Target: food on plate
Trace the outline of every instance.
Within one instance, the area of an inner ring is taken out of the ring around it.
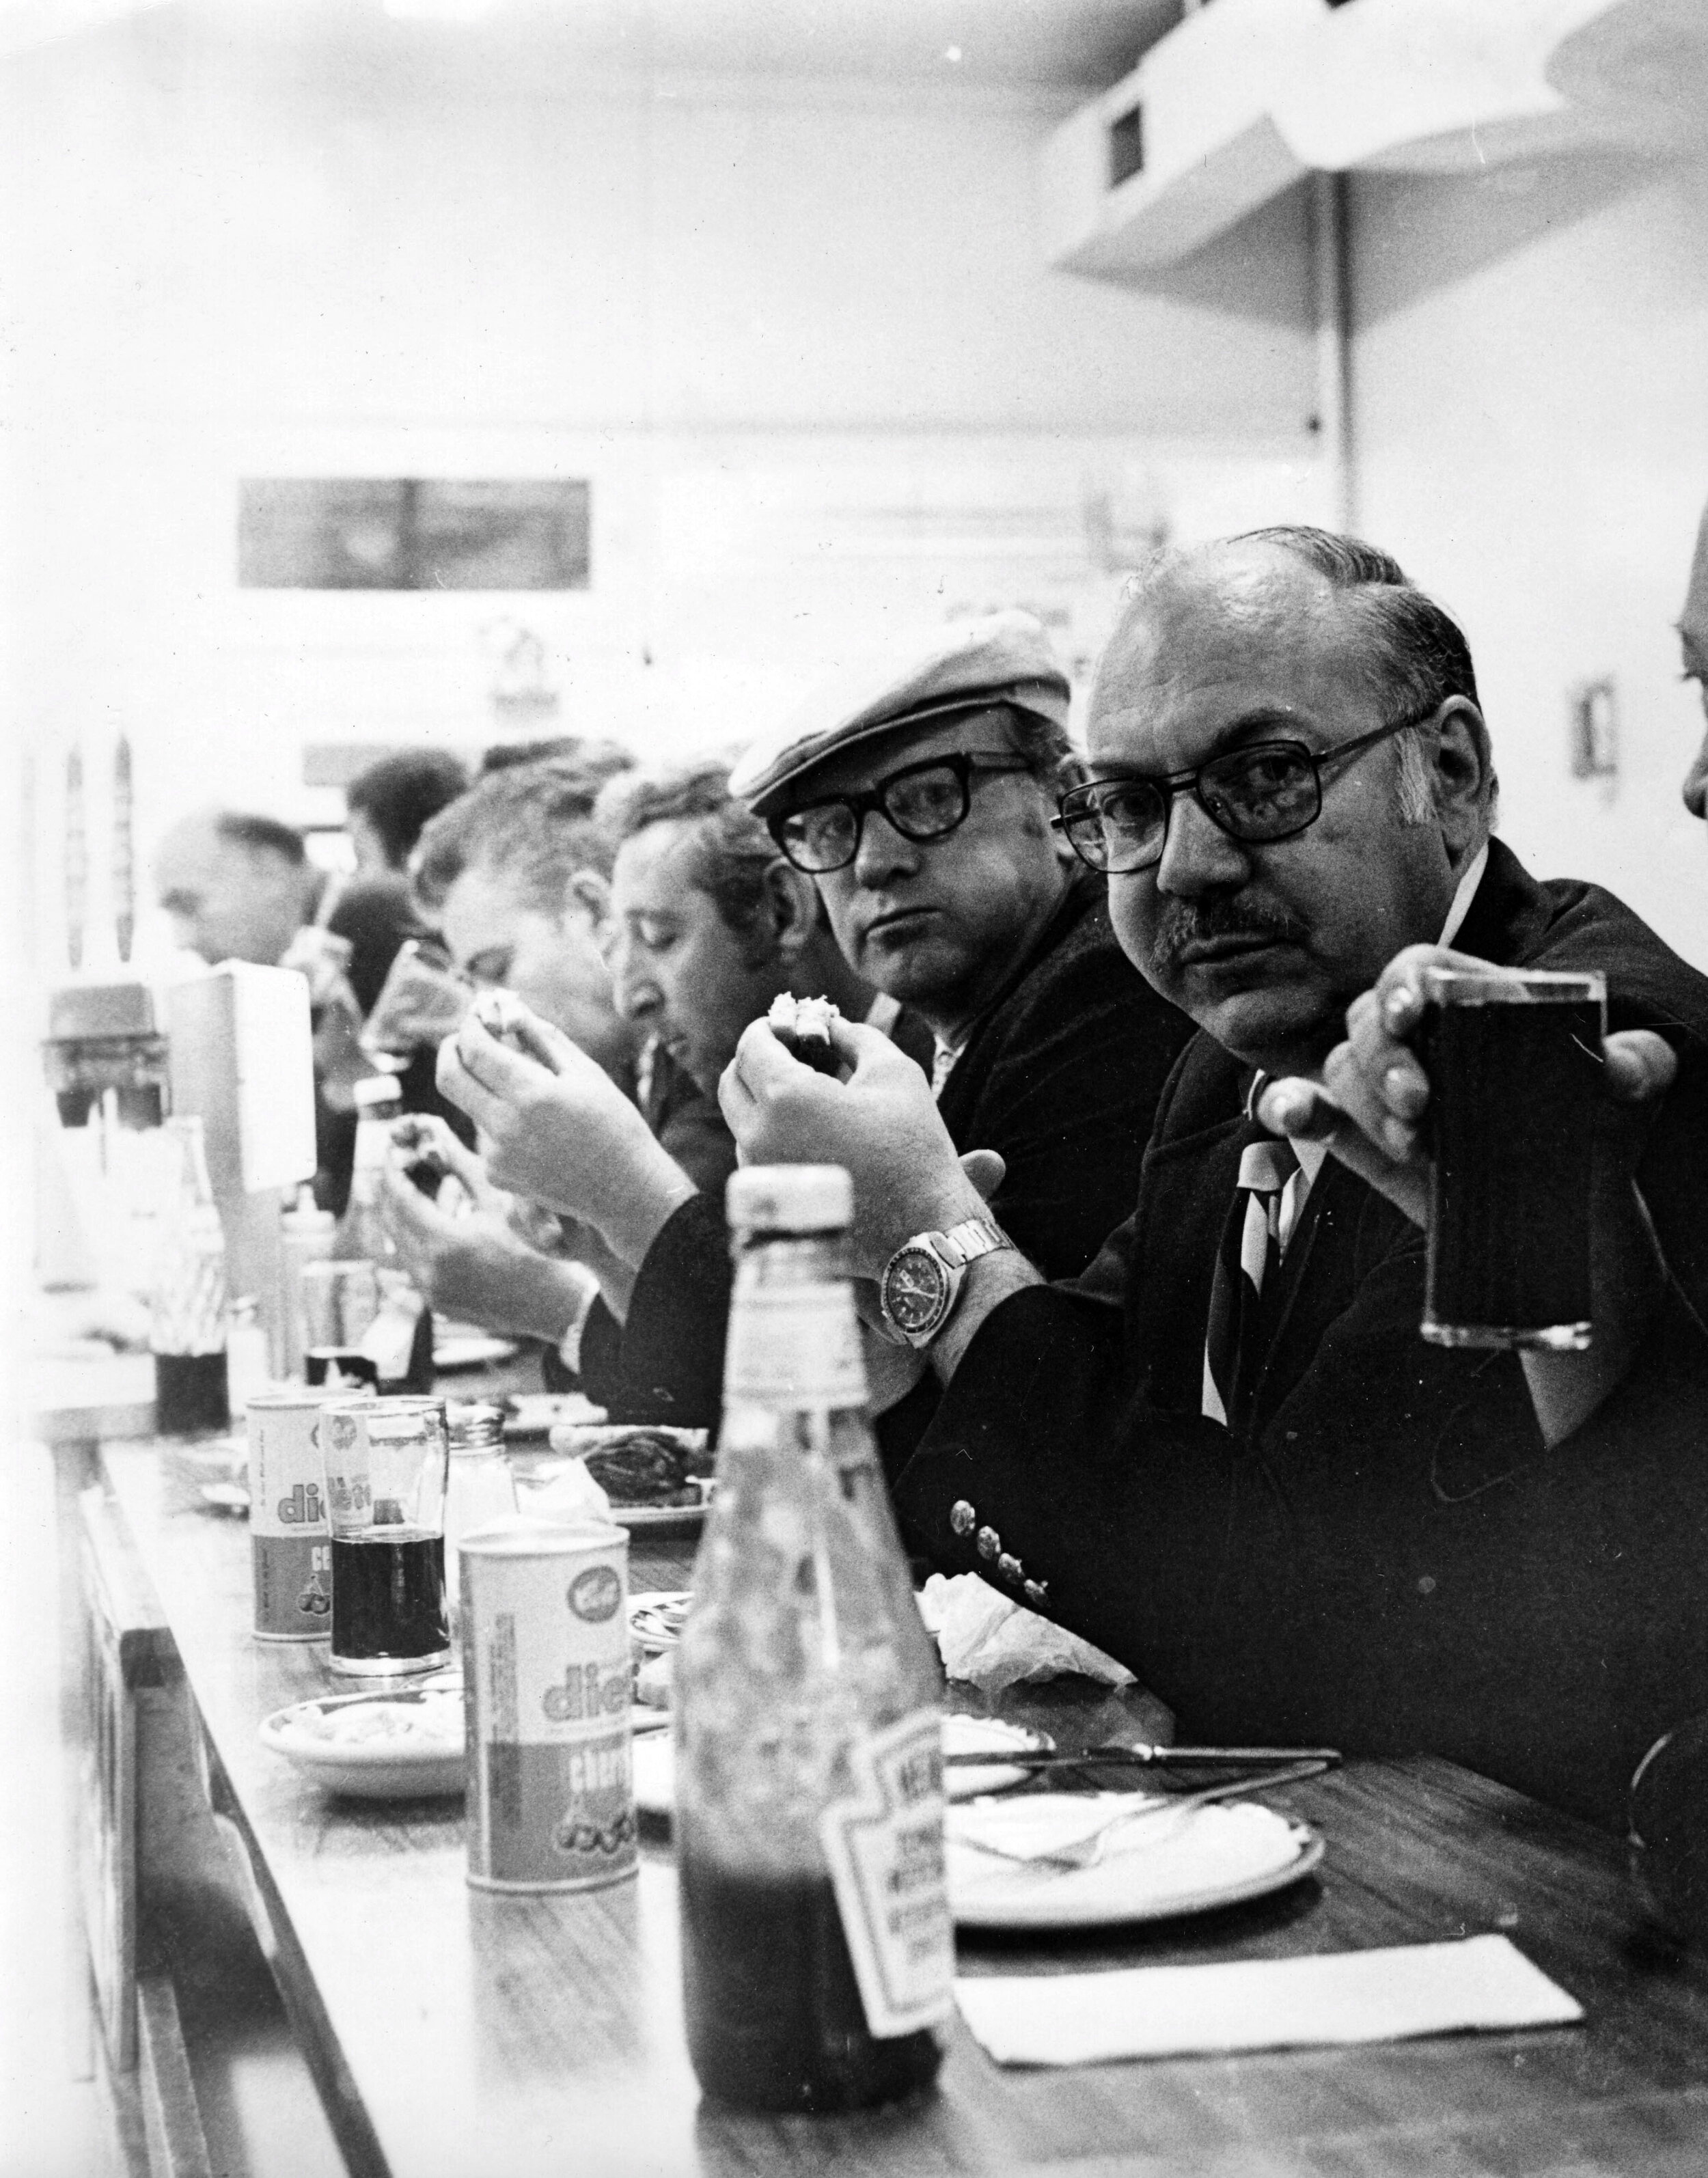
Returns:
[[[683,1442],[684,1434],[646,1428],[599,1431],[597,1442],[579,1448],[588,1470],[615,1504],[691,1506],[703,1502],[703,1492],[693,1479],[695,1460],[703,1456],[698,1449]]]
[[[830,1040],[830,1023],[840,1015],[836,1004],[823,998],[797,999],[784,992],[774,999],[766,1020],[772,1032],[801,1063],[818,1071],[835,1075],[840,1064]]]
[[[668,1650],[651,1656],[636,1671],[633,1699],[639,1706],[668,1711],[671,1706],[671,1690],[674,1656]]]
[[[307,1737],[334,1747],[397,1747],[412,1750],[461,1748],[464,1739],[463,1699],[460,1688],[428,1689],[407,1696],[362,1699],[322,1707],[306,1705],[290,1719],[293,1729]]]

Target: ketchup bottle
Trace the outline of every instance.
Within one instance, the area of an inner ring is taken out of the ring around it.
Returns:
[[[694,1600],[676,1658],[676,1803],[685,2002],[691,2057],[703,2089],[718,2100],[749,2109],[824,2112],[889,2102],[928,2086],[941,2063],[934,2028],[952,2004],[953,1936],[944,1878],[939,1676],[913,1596],[867,1416],[864,1368],[846,1257],[851,1187],[840,1167],[749,1167],[733,1174],[727,1193],[737,1267],[727,1344],[718,1485],[694,1573]]]

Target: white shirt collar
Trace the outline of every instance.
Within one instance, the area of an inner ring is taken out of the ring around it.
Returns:
[[[1462,874],[1437,942],[1442,947],[1449,946],[1465,920],[1489,859],[1490,845],[1486,840]]]

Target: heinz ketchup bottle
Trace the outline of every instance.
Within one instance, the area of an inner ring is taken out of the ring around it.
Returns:
[[[931,2082],[942,2055],[933,2028],[951,2006],[954,1950],[944,1884],[939,1673],[912,1595],[865,1410],[866,1382],[846,1256],[851,1187],[839,1167],[769,1167],[738,1170],[727,1191],[737,1267],[728,1337],[718,1486],[694,1573],[694,1600],[676,1659],[676,1804],[686,2015],[693,2066],[707,2094],[746,2108],[817,2112],[890,2102]]]

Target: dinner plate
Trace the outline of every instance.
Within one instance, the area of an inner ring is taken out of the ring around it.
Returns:
[[[687,1506],[657,1505],[628,1505],[613,1502],[610,1508],[611,1519],[620,1525],[632,1531],[675,1532],[681,1533],[697,1532],[703,1527],[708,1508],[704,1502]]]
[[[994,1754],[1021,1748],[1035,1750],[1049,1747],[1048,1736],[995,1721],[949,1715],[943,1721],[945,1753],[979,1753],[989,1747]],[[632,1750],[637,1805],[645,1813],[667,1816],[672,1809],[674,1792],[673,1743],[670,1734],[646,1741],[637,1741]],[[945,1790],[951,1799],[960,1800],[976,1793],[988,1793],[1020,1781],[1028,1773],[1011,1764],[994,1759],[988,1768],[979,1764],[945,1772]]]
[[[945,1835],[949,1895],[953,1918],[962,1927],[994,1929],[1095,1927],[1166,1919],[1232,1905],[1285,1887],[1311,1872],[1323,1857],[1323,1841],[1306,1825],[1254,1802],[1216,1802],[1170,1812],[1154,1794],[1045,1794],[959,1805],[949,1812]],[[1006,1860],[973,1845],[974,1837],[1011,1852],[1064,1851],[1124,1808],[1162,1807],[1111,1834],[1098,1863],[1079,1869]]]
[[[447,1338],[434,1345],[433,1365],[436,1372],[449,1373],[474,1369],[514,1357],[519,1349],[516,1341],[490,1335],[473,1335]]]
[[[417,1688],[319,1698],[292,1705],[269,1716],[259,1728],[262,1744],[285,1756],[325,1789],[368,1798],[443,1797],[463,1792],[467,1772],[461,1676],[450,1674]],[[668,1741],[668,1716],[660,1711],[637,1707],[630,1711],[637,1748],[655,1734]],[[366,1711],[377,1721],[372,1737],[342,1739],[330,1736],[338,1717]],[[419,1732],[412,1744],[411,1725]]]
[[[630,1631],[634,1640],[647,1655],[659,1655],[675,1648],[693,1596],[690,1591],[643,1591],[630,1595],[628,1604]]]
[[[288,1759],[315,1782],[329,1791],[374,1798],[440,1797],[463,1791],[465,1757],[461,1680],[453,1677],[435,1678],[430,1685],[318,1698],[293,1704],[269,1716],[259,1727],[262,1744]]]

